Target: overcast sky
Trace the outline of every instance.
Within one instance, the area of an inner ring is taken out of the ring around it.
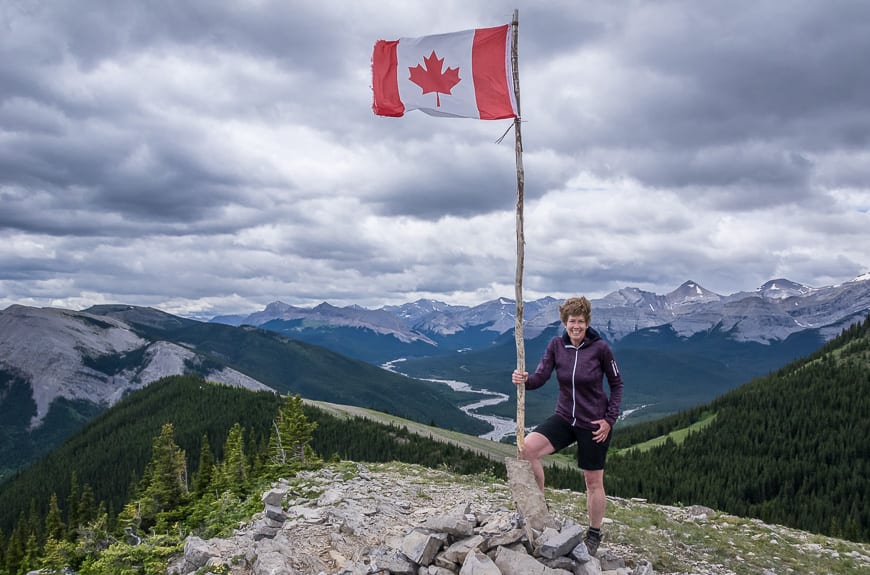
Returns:
[[[256,311],[275,300],[306,307],[324,302],[373,308],[428,298],[466,306],[515,295],[517,186],[513,131],[496,143],[513,122],[436,118],[414,111],[399,119],[373,115],[370,67],[373,42],[505,24],[519,9],[519,63],[525,179],[524,228],[525,235],[524,300],[585,294],[595,298],[629,285],[664,295],[689,279],[723,295],[757,288],[767,280],[782,277],[814,287],[843,283],[870,269],[870,1],[522,1],[296,0],[239,2],[114,0],[81,2],[0,0],[0,310],[12,304],[82,309],[97,303],[134,303],[194,317]]]

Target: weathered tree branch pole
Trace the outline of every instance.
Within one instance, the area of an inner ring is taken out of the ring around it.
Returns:
[[[523,149],[521,132],[520,93],[518,71],[518,10],[514,10],[512,29],[511,59],[513,82],[517,112],[514,122],[517,186],[516,221],[516,265],[515,288],[516,312],[515,335],[517,361],[516,366],[517,371],[525,371],[525,357],[523,327],[523,294],[524,248],[525,243],[524,236],[523,208],[524,196],[524,172],[522,155]],[[517,388],[517,424],[516,441],[518,458],[521,458],[524,450],[525,421],[525,388],[522,384]]]
[[[525,415],[525,385],[517,385],[517,431],[516,435],[517,457],[505,457],[505,463],[512,497],[521,515],[530,540],[534,540],[536,530],[539,533],[548,527],[556,528],[557,524],[549,512],[543,491],[539,488],[530,464],[524,457]],[[517,255],[515,285],[516,311],[515,337],[517,358],[516,369],[525,372],[525,357],[523,327],[523,302],[522,287],[524,256],[523,210],[524,176],[522,157],[520,98],[518,68],[518,9],[513,13],[511,60],[517,114],[514,121],[517,181],[516,229]]]

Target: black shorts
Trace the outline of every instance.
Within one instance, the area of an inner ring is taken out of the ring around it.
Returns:
[[[593,441],[593,431],[574,427],[557,415],[553,415],[540,425],[536,427],[534,431],[545,436],[554,448],[554,452],[558,452],[576,442],[577,446],[577,457],[578,467],[584,470],[604,470],[606,457],[612,434],[612,429],[605,441],[600,443]]]

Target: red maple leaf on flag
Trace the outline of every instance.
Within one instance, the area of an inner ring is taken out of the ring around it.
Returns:
[[[424,94],[436,92],[436,107],[440,107],[440,93],[450,95],[453,87],[461,81],[459,77],[459,68],[448,68],[442,73],[444,58],[438,59],[435,51],[433,50],[430,56],[423,58],[426,67],[425,69],[419,64],[413,68],[409,67],[410,75],[409,80],[422,88]]]

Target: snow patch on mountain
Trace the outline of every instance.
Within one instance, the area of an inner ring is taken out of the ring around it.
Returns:
[[[667,294],[665,298],[669,305],[673,307],[700,304],[720,301],[723,296],[702,287],[694,281],[687,281],[675,290]]]
[[[798,297],[807,295],[816,290],[807,286],[782,278],[778,278],[767,282],[758,288],[757,291],[762,297],[770,299],[784,299],[790,297]]]

